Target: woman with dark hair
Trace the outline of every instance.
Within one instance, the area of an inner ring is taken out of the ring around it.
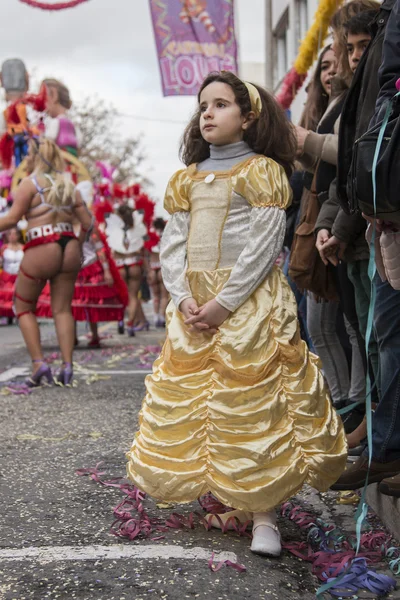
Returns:
[[[332,269],[327,270],[326,276],[330,282],[330,286],[320,290],[318,294],[311,287],[307,296],[307,328],[316,352],[320,356],[334,405],[339,409],[349,401],[362,401],[365,397],[365,373],[352,285],[348,279],[344,269],[340,267],[340,274]],[[306,215],[310,201],[318,205],[317,212],[328,197],[330,186],[336,175],[337,149],[337,125],[346,95],[347,86],[336,74],[337,63],[336,56],[330,46],[323,51],[314,76],[309,101],[305,106],[300,125],[296,129],[298,141],[299,160],[305,169],[304,179],[306,188],[302,201],[302,215]],[[346,305],[341,304],[348,316],[343,323],[343,313],[338,302],[344,289],[348,297]],[[351,378],[344,344],[348,345],[348,337],[351,345]],[[334,71],[326,75],[323,67],[329,57],[333,61]],[[325,111],[316,121],[317,107],[327,106]],[[317,104],[318,92],[321,98]],[[337,94],[332,97],[333,89]],[[318,255],[315,260],[321,261]],[[316,220],[312,225],[316,227]],[[302,225],[300,221],[299,232]]]
[[[310,131],[316,131],[319,123],[328,106],[332,89],[332,81],[336,74],[337,70],[337,60],[335,54],[332,49],[331,45],[327,45],[320,53],[317,63],[310,81],[307,87],[307,97],[299,123],[300,126]]]
[[[357,314],[354,287],[348,276],[346,263],[333,260],[337,265],[334,269],[331,265],[327,271],[334,279],[340,304],[331,298],[322,302],[309,294],[307,322],[310,334],[317,352],[321,358],[334,402],[339,407],[353,401],[365,403],[365,373],[367,359]],[[329,242],[330,234],[326,211],[332,203],[336,205],[336,184],[338,149],[338,134],[340,118],[348,90],[348,85],[352,74],[346,41],[346,24],[355,15],[376,10],[378,4],[370,0],[353,0],[339,9],[331,20],[334,41],[332,47],[338,60],[338,75],[335,79],[334,88],[338,92],[330,103],[315,132],[297,126],[298,152],[305,167],[315,172],[314,185],[320,212],[314,223],[314,230],[316,234],[316,246],[319,252]],[[342,312],[351,346],[351,377],[348,379],[347,359],[338,335],[337,318]],[[348,413],[344,418],[346,430],[350,432],[358,426],[363,416],[363,409]],[[329,247],[326,252],[331,258],[336,252],[336,247]],[[341,93],[336,83],[342,83]],[[324,263],[329,262],[323,257]]]
[[[128,475],[139,488],[164,501],[189,503],[210,491],[223,503],[236,509],[230,513],[206,516],[209,525],[229,529],[237,519],[244,524],[253,521],[252,552],[279,557],[282,548],[274,508],[297,491],[307,482],[323,491],[344,468],[347,452],[342,426],[330,402],[316,356],[310,353],[299,333],[296,303],[281,268],[275,265],[285,234],[285,210],[291,201],[290,177],[295,153],[295,141],[291,124],[273,97],[262,88],[243,81],[230,72],[208,74],[199,91],[198,108],[184,134],[181,151],[186,168],[173,175],[166,190],[165,208],[171,215],[163,235],[160,255],[164,282],[173,299],[167,310],[167,340],[151,374],[146,379],[147,393],[142,406],[139,431],[129,452]]]

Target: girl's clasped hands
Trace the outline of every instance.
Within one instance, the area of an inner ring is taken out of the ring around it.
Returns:
[[[195,299],[193,298],[188,298],[183,300],[180,306],[180,310],[185,318],[185,325],[191,328],[192,331],[196,331],[206,333],[213,335],[217,332],[220,325],[227,319],[231,312],[222,306],[214,299],[199,307]]]

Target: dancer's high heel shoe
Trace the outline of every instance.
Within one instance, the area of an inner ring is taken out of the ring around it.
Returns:
[[[135,337],[135,328],[132,321],[129,321],[127,324],[127,332],[129,337]]]
[[[94,337],[96,338],[91,337],[93,338],[88,342],[88,348],[94,349],[98,349],[101,348],[101,342],[99,337]]]
[[[121,335],[123,335],[125,331],[125,327],[124,322],[123,320],[119,321],[118,322],[118,333]]]
[[[133,330],[136,332],[145,331],[143,330],[149,331],[150,325],[150,323],[146,320],[145,322],[140,325],[137,325],[133,327]]]
[[[64,362],[61,370],[58,374],[56,380],[56,384],[62,386],[70,387],[72,386],[73,374],[73,367],[71,363]]]
[[[32,360],[33,363],[42,363],[38,370],[33,374],[26,381],[26,385],[31,388],[37,387],[41,386],[42,379],[45,379],[47,381],[47,385],[51,385],[54,381],[50,367],[41,359],[37,360]]]

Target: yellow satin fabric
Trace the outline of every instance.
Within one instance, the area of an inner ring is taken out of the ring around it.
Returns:
[[[292,197],[292,191],[283,167],[272,159],[259,155],[237,164],[229,171],[218,171],[212,172],[215,176],[215,182],[211,186],[205,182],[207,193],[217,185],[219,179],[229,180],[233,190],[247,200],[250,205],[257,208],[273,206],[284,209],[291,205]],[[189,198],[195,184],[203,183],[210,171],[197,171],[196,165],[192,164],[188,168],[177,171],[171,178],[168,184],[164,200],[164,207],[169,214],[181,211],[191,211],[191,204]]]
[[[170,214],[181,211],[185,211],[186,212],[190,210],[189,195],[190,185],[191,181],[187,173],[187,169],[181,169],[174,174],[169,181],[164,198],[164,209]]]
[[[257,156],[245,164],[238,174],[234,186],[234,190],[248,201],[251,206],[256,207],[266,207],[273,206],[284,209],[290,206],[292,198],[292,191],[286,174],[282,166],[273,160],[264,156]]]
[[[299,335],[295,300],[282,272],[275,266],[264,282],[248,300],[227,319],[215,336],[190,332],[184,324],[182,315],[171,303],[167,309],[168,337],[151,375],[146,378],[147,392],[140,415],[140,429],[128,454],[128,475],[135,485],[157,499],[181,503],[191,502],[210,490],[222,503],[236,508],[255,512],[268,511],[294,494],[306,483],[322,491],[335,482],[344,469],[347,455],[346,439],[340,419],[332,408],[315,355],[311,354]],[[191,292],[201,305],[217,295],[229,277],[230,269],[210,271],[188,271]]]

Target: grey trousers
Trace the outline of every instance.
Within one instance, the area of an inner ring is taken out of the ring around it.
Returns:
[[[338,302],[323,301],[317,302],[312,294],[307,294],[307,327],[316,352],[320,358],[333,403],[337,404],[348,400],[356,402],[365,401],[365,375],[363,362],[358,343],[356,333],[345,318],[345,325],[350,340],[352,353],[351,370],[350,374],[345,353],[337,333],[337,313],[339,306]]]

